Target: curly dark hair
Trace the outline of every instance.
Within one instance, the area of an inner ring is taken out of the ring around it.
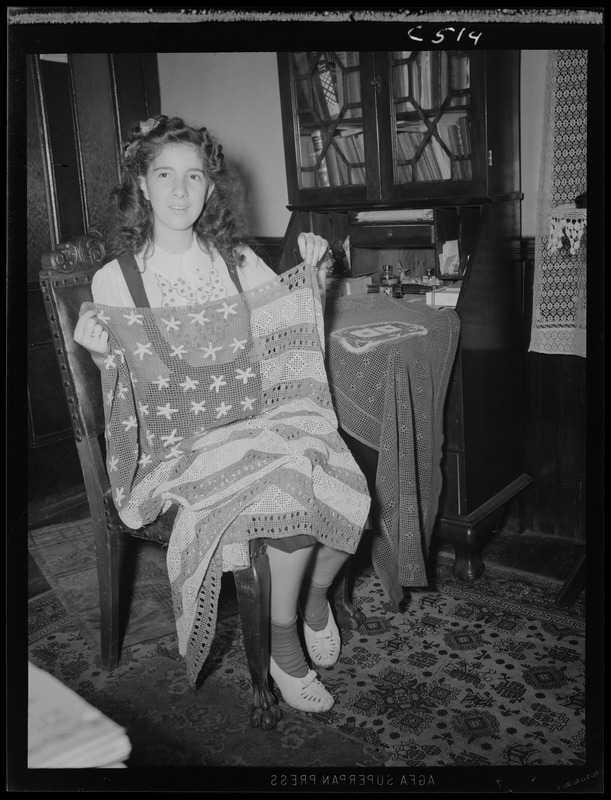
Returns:
[[[252,242],[253,238],[248,230],[243,200],[243,188],[234,172],[227,167],[220,143],[206,127],[197,127],[187,124],[182,118],[159,115],[133,128],[124,145],[120,182],[111,194],[112,218],[108,227],[107,252],[111,259],[128,253],[135,254],[153,242],[153,212],[140,187],[139,178],[146,175],[149,165],[165,144],[172,143],[192,144],[200,151],[206,175],[216,184],[194,228],[201,242],[213,244],[228,264],[239,266],[242,259],[238,251],[239,246]]]

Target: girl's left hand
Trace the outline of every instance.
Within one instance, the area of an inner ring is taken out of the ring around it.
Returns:
[[[329,243],[326,239],[311,232],[299,234],[297,241],[302,259],[312,268],[322,267],[322,262],[326,259],[331,260]]]

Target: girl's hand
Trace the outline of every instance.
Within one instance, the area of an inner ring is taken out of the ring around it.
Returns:
[[[73,337],[75,342],[87,349],[97,362],[99,358],[106,356],[109,351],[109,334],[97,320],[97,310],[91,309],[82,314],[79,318],[75,327]]]
[[[302,259],[306,262],[308,266],[315,268],[320,268],[325,259],[333,260],[331,259],[329,243],[322,237],[309,232],[299,234],[297,241]]]
[[[326,285],[327,273],[326,268],[333,264],[333,260],[330,248],[327,240],[310,232],[300,234],[297,240],[302,258],[308,265],[316,271],[316,275],[323,311],[326,304]]]

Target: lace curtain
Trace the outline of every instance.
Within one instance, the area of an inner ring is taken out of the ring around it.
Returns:
[[[546,74],[544,120],[535,244],[533,312],[529,351],[551,354],[586,356],[586,238],[587,210],[575,207],[575,198],[586,191],[587,161],[587,50],[557,50],[549,52]]]

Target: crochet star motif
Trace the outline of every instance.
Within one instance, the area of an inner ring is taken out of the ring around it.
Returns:
[[[191,324],[198,324],[203,326],[205,322],[211,321],[205,315],[205,311],[203,310],[197,314],[189,313],[189,317],[191,317]]]
[[[134,352],[134,355],[139,355],[141,361],[144,357],[144,355],[152,355],[152,349],[151,351],[152,344],[150,343],[145,344],[137,343],[138,347]]]
[[[169,436],[162,436],[160,437],[163,443],[164,447],[176,444],[184,438],[178,435],[177,430],[178,429],[174,428]]]
[[[222,308],[217,309],[217,313],[223,313],[225,321],[230,315],[237,315],[237,311],[236,309],[237,303],[232,304],[224,303]]]
[[[210,375],[214,382],[209,386],[210,391],[215,390],[217,394],[222,387],[227,385],[226,381],[224,380],[224,376],[220,376]]]
[[[223,349],[222,346],[214,347],[211,341],[208,346],[200,348],[204,353],[204,359],[211,357],[213,361],[216,361],[216,352],[217,352]]]
[[[184,354],[188,353],[184,345],[179,345],[177,346],[171,346],[170,357],[175,357],[177,356],[182,360]]]
[[[237,369],[236,374],[235,381],[241,380],[245,386],[249,379],[256,377],[251,368],[250,367],[245,370]]]
[[[143,326],[143,315],[135,313],[135,311],[131,311],[130,314],[124,314],[123,317],[128,320],[128,326],[133,325],[131,324],[137,323]]]
[[[169,402],[164,406],[157,406],[157,416],[165,416],[169,420],[171,420],[173,414],[178,412],[178,408],[171,408]]]
[[[223,401],[220,406],[216,408],[217,414],[217,419],[226,416],[233,406],[228,405]]]
[[[151,381],[152,384],[157,385],[160,391],[165,388],[168,388],[170,384],[170,381],[168,377],[163,377],[160,375],[157,380]]]
[[[235,354],[240,350],[244,350],[248,340],[247,339],[243,340],[238,340],[235,337],[230,345],[234,354]]]
[[[192,380],[187,374],[184,381],[179,383],[179,386],[183,389],[184,393],[190,389],[196,389],[199,384],[199,380]]]
[[[161,320],[166,326],[166,331],[174,330],[178,331],[181,324],[180,320],[176,320],[173,315],[169,321],[163,318]]]

